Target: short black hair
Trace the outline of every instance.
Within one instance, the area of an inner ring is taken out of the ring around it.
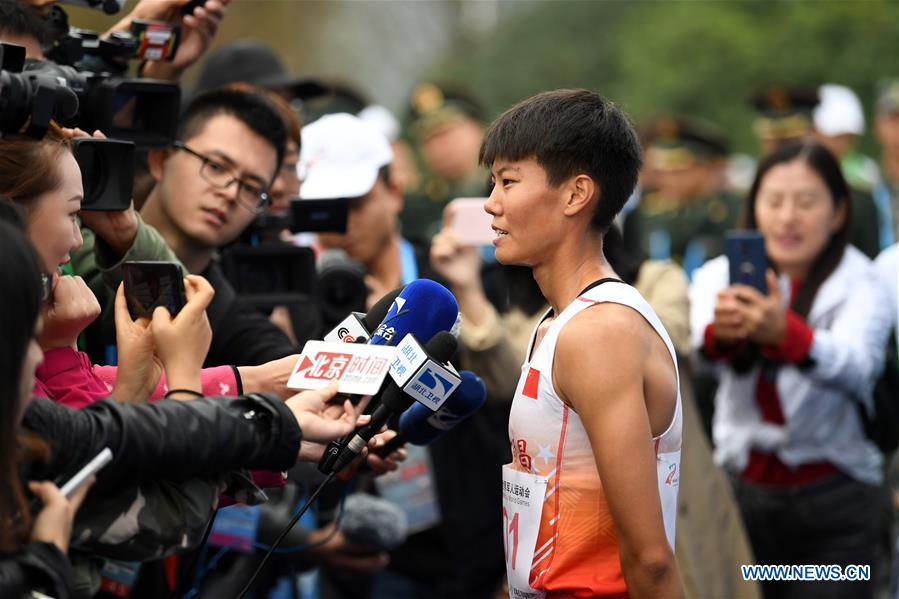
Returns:
[[[277,164],[271,180],[276,177],[286,151],[287,131],[284,121],[276,106],[261,93],[224,88],[219,88],[199,94],[190,103],[183,114],[179,125],[178,139],[185,141],[201,132],[209,120],[216,116],[224,114],[236,118],[274,147],[277,153]]]
[[[489,128],[480,149],[479,163],[490,168],[497,159],[516,161],[533,158],[546,170],[549,184],[556,187],[569,178],[582,173],[591,177],[598,184],[599,196],[590,227],[604,234],[632,193],[642,164],[641,150],[637,135],[629,119],[617,106],[591,91],[576,89],[544,92],[525,100],[503,113]]]
[[[30,36],[36,38],[42,46],[46,46],[50,41],[50,30],[47,22],[22,0],[0,0],[0,33],[6,33],[21,36]]]

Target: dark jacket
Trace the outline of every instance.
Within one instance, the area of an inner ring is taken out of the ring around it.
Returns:
[[[261,364],[293,354],[299,353],[300,349],[293,344],[284,332],[275,325],[261,312],[253,306],[238,298],[232,285],[226,278],[218,263],[212,262],[202,274],[209,282],[215,290],[215,296],[206,310],[213,333],[211,346],[205,362],[205,367],[226,365],[249,366]]]
[[[26,409],[22,425],[42,438],[52,447],[49,463],[31,463],[26,470],[26,478],[33,480],[50,479],[61,485],[105,446],[112,450],[114,458],[97,476],[97,480],[85,502],[85,508],[101,505],[110,496],[133,485],[162,480],[185,482],[198,477],[212,477],[240,468],[278,470],[288,469],[295,463],[302,435],[295,418],[281,400],[275,397],[254,394],[235,398],[204,398],[188,401],[164,400],[146,404],[120,404],[108,398],[78,411],[42,398],[34,399]],[[55,597],[69,597],[72,590],[71,569],[64,555],[46,544],[28,543],[21,552],[0,560],[0,597],[20,597],[19,589],[43,591]]]
[[[271,396],[254,394],[236,398],[204,398],[188,401],[165,400],[146,404],[122,404],[106,399],[79,410],[70,409],[45,399],[33,399],[25,413],[22,425],[47,441],[51,447],[51,461],[47,464],[35,464],[30,473],[32,479],[53,479],[62,483],[106,446],[113,451],[113,460],[98,475],[91,494],[155,479],[182,481],[198,476],[212,476],[239,468],[270,470],[287,470],[296,462],[302,432],[291,412],[281,400]]]
[[[0,557],[0,597],[14,599],[25,596],[33,590],[58,599],[66,599],[71,596],[71,582],[72,578],[71,567],[65,555],[55,544],[32,541],[27,544],[16,554]]]

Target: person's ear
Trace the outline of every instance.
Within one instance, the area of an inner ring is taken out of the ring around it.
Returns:
[[[590,177],[583,174],[579,174],[572,178],[565,185],[565,205],[564,214],[567,216],[573,216],[592,206],[594,199],[598,194],[598,184]]]
[[[395,214],[400,214],[404,207],[404,199],[403,194],[400,188],[396,183],[392,175],[386,178],[382,178],[380,174],[378,180],[384,187],[384,191],[390,198],[390,203],[391,211]]]
[[[161,180],[164,168],[164,164],[171,154],[171,150],[166,149],[160,150],[150,150],[148,153],[148,170],[157,183]]]

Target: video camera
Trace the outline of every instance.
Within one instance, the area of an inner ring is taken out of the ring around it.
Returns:
[[[0,134],[23,133],[36,138],[43,137],[52,119],[65,126],[77,126],[87,131],[100,130],[110,137],[133,142],[143,148],[167,147],[175,138],[180,104],[180,89],[177,83],[136,79],[111,78],[104,74],[81,72],[70,66],[59,65],[49,61],[26,60],[24,48],[4,43],[0,48]]]
[[[48,73],[37,71],[22,72],[25,61],[25,48],[12,44],[0,43],[0,134],[23,133],[39,139],[43,137],[50,125],[51,120],[68,121],[77,115],[79,101],[75,92],[62,84],[54,77]]]
[[[240,242],[222,252],[223,271],[241,298],[261,309],[268,310],[277,305],[291,304],[299,301],[312,302],[317,306],[324,330],[331,328],[353,311],[364,312],[368,293],[364,280],[365,268],[340,250],[328,250],[322,253],[317,261],[309,248],[295,247],[279,240],[279,233],[287,229],[294,233],[329,232],[346,232],[348,203],[344,200],[304,200],[294,199],[284,214],[263,214],[250,227]]]
[[[125,70],[129,59],[172,61],[181,39],[181,25],[162,21],[136,19],[132,21],[129,32],[117,31],[102,39],[98,32],[69,26],[68,14],[56,4],[45,18],[52,39],[50,47],[46,49],[46,58],[61,65],[74,66],[82,70],[95,70],[98,64],[113,70]]]

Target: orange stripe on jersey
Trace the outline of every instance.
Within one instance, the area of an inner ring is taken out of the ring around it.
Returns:
[[[545,553],[542,557],[535,552],[534,561],[530,575],[532,587],[537,588],[537,582],[550,568],[556,554],[554,551],[559,529],[561,498],[560,488],[565,439],[567,430],[569,411],[568,405],[563,406],[561,427],[556,459],[555,474],[548,483],[547,499],[553,495],[552,510],[548,510],[545,503],[542,515],[542,519],[536,545],[539,549],[545,547]],[[540,564],[547,555],[549,558],[545,565]]]

